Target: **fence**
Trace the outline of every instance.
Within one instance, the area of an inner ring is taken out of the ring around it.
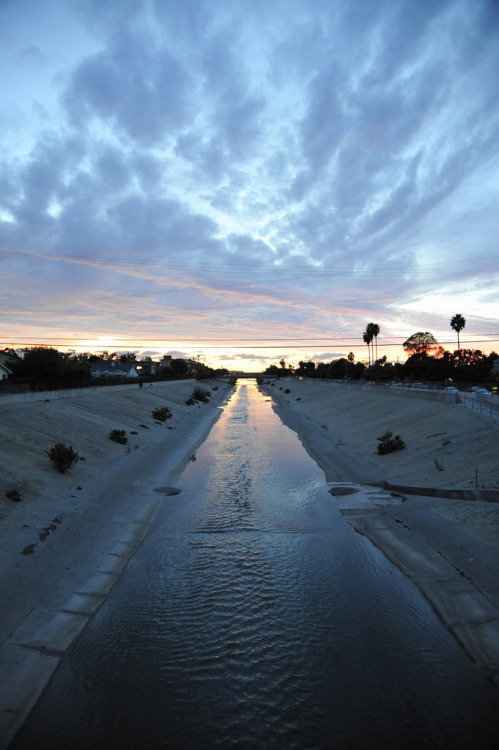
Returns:
[[[478,398],[473,394],[461,393],[461,398],[462,402],[465,406],[473,411],[485,416],[487,416],[495,419],[499,419],[499,397],[495,396],[489,396],[485,399]]]

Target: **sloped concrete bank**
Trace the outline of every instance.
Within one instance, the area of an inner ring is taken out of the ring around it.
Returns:
[[[38,699],[65,651],[105,600],[143,540],[163,503],[168,501],[168,487],[173,487],[184,467],[208,434],[232,389],[224,383],[202,383],[212,394],[210,402],[189,407],[184,404],[196,384],[191,381],[146,393],[110,394],[97,398],[78,396],[57,403],[57,411],[40,403],[38,413],[17,410],[17,427],[19,431],[27,430],[30,413],[39,432],[65,429],[78,447],[92,438],[87,431],[93,428],[93,454],[100,462],[98,470],[85,462],[78,462],[80,486],[75,487],[74,476],[59,476],[51,470],[49,482],[44,481],[45,463],[39,465],[39,455],[18,457],[17,467],[25,467],[30,483],[26,488],[27,499],[5,510],[0,525],[0,599],[2,603],[0,619],[0,748],[6,748]],[[138,426],[139,421],[145,426],[140,440],[131,451],[109,443],[108,427]],[[173,418],[162,424],[153,422],[145,416],[153,405],[170,405]],[[27,493],[36,476],[41,476],[38,493]],[[15,450],[10,445],[10,471],[16,471]],[[54,486],[65,487],[68,491],[54,496],[49,493]],[[15,413],[9,412],[11,427]]]
[[[457,429],[459,438],[464,424],[456,424],[455,415],[434,411],[434,406],[428,403],[425,414],[417,413],[411,408],[393,408],[379,406],[375,401],[355,403],[361,394],[338,390],[326,390],[309,383],[294,383],[284,386],[263,386],[263,391],[272,397],[275,410],[286,424],[297,432],[304,446],[325,472],[333,500],[356,531],[364,535],[409,578],[415,583],[483,675],[499,687],[499,510],[497,489],[477,490],[452,486],[452,477],[448,477],[448,487],[442,490],[429,485],[417,487],[415,480],[425,475],[420,465],[412,467],[406,459],[384,463],[386,474],[381,470],[382,462],[374,460],[369,448],[362,453],[349,443],[356,430],[356,447],[362,449],[368,442],[375,447],[374,438],[389,421],[401,424],[411,444],[415,464],[419,458],[416,450],[424,432],[446,434],[451,442]],[[495,447],[498,437],[492,428],[471,422],[485,448],[489,439]],[[492,457],[488,472],[492,478],[497,468],[497,458]],[[408,415],[419,420],[412,433]],[[456,461],[466,461],[466,454],[462,455],[456,450]],[[400,395],[392,403],[404,405]],[[403,479],[395,479],[387,472],[392,472]],[[466,467],[461,467],[461,475],[466,475]],[[409,476],[404,480],[404,465]],[[449,451],[445,460],[451,465]]]

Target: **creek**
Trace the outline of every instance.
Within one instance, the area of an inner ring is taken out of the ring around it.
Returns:
[[[276,750],[394,748],[490,748],[490,731],[497,726],[497,690],[483,679],[419,592],[367,539],[355,533],[339,512],[321,470],[305,451],[295,433],[281,423],[270,402],[251,381],[240,382],[211,433],[176,483],[182,493],[167,498],[148,535],[111,594],[67,652],[46,691],[11,747],[15,750],[164,748],[189,749],[231,748]]]

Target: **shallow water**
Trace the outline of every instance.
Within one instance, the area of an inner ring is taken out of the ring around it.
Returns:
[[[406,580],[365,538],[355,534],[337,510],[321,471],[305,451],[294,433],[284,426],[253,383],[241,383],[210,435],[178,481],[182,494],[168,498],[145,542],[108,599],[65,656],[45,694],[12,747],[17,748],[189,748],[297,748],[495,748],[499,694],[477,671],[439,621],[414,584]]]

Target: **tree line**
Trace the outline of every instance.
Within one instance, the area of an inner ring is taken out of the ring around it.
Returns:
[[[460,332],[465,328],[466,320],[461,314],[455,314],[450,321],[450,326],[457,334],[457,350],[451,352],[443,348],[432,333],[419,331],[413,334],[402,345],[408,359],[403,363],[389,363],[386,356],[377,357],[377,339],[380,333],[380,326],[375,323],[368,323],[362,335],[362,339],[368,348],[368,364],[355,361],[354,353],[350,352],[347,356],[325,363],[316,363],[312,361],[300,361],[298,367],[294,368],[281,360],[280,367],[273,365],[266,369],[267,374],[281,377],[287,374],[315,378],[388,381],[395,380],[407,381],[422,380],[433,382],[442,382],[451,381],[467,383],[484,383],[493,381],[492,370],[494,360],[499,356],[494,352],[485,355],[480,349],[460,348]]]
[[[109,360],[125,363],[136,363],[141,366],[140,371],[150,380],[204,379],[229,375],[227,370],[215,370],[201,362],[179,358],[172,358],[168,368],[156,367],[156,374],[152,374],[151,365],[155,364],[150,357],[138,361],[134,353],[105,353],[101,356],[86,353],[80,354],[74,352],[64,353],[54,348],[43,346],[24,348],[23,356],[9,362],[9,368],[12,372],[9,383],[14,381],[39,384],[45,383],[55,387],[83,386],[94,380],[91,375],[90,366],[93,362]]]

